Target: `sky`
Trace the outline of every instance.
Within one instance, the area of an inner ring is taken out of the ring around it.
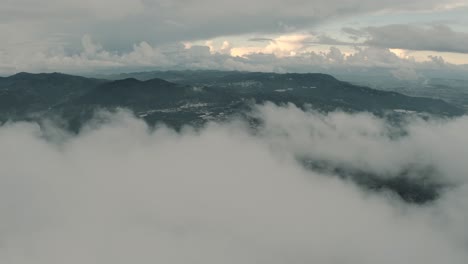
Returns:
[[[468,63],[468,0],[397,0],[393,1],[381,0],[294,0],[290,1],[268,0],[251,1],[181,0],[13,0],[0,0],[0,33],[3,37],[0,43],[0,74],[7,75],[21,71],[42,72],[60,71],[69,73],[100,72],[117,72],[146,69],[214,69],[264,71],[310,71],[315,66],[354,66],[402,68],[432,68],[444,66],[465,70]]]

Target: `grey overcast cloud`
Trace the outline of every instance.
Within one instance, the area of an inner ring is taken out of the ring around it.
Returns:
[[[87,73],[94,71],[118,72],[158,67],[176,69],[185,68],[272,71],[296,71],[295,66],[319,67],[325,63],[335,66],[359,66],[364,63],[360,57],[370,49],[377,55],[369,59],[371,65],[381,65],[390,60],[388,67],[428,68],[441,65],[431,65],[433,57],[442,58],[446,66],[466,71],[468,32],[468,4],[467,0],[363,1],[316,0],[312,1],[214,1],[210,0],[194,1],[124,0],[105,1],[2,0],[0,12],[0,32],[4,37],[0,45],[0,73],[7,75],[22,71],[42,72],[63,71],[70,73]],[[257,59],[259,54],[272,56],[267,63]],[[342,59],[336,60],[333,56],[336,52],[330,48],[338,49]],[[254,42],[249,39],[267,39],[272,41]]]
[[[248,0],[0,0],[0,189],[0,264],[199,264],[377,264],[468,264],[468,0]]]

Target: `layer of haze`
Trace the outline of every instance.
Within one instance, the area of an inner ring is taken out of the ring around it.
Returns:
[[[175,263],[322,263],[381,264],[408,263],[416,264],[447,263],[466,263],[468,259],[468,234],[464,220],[468,215],[468,190],[465,185],[468,173],[468,135],[468,117],[449,120],[408,119],[403,133],[399,133],[384,121],[368,114],[347,114],[338,112],[325,115],[313,112],[305,112],[291,105],[281,107],[268,104],[259,107],[251,114],[263,121],[258,131],[252,131],[245,122],[238,120],[220,124],[212,123],[200,130],[186,128],[179,132],[160,126],[152,129],[126,111],[100,115],[99,121],[92,122],[78,135],[70,135],[52,125],[41,128],[34,123],[8,123],[0,127],[0,262],[16,264],[66,264]],[[442,182],[450,182],[453,187],[445,191],[438,200],[423,206],[407,204],[390,193],[372,193],[338,178],[305,170],[295,158],[303,156],[390,175],[409,164],[430,165],[438,171]]]

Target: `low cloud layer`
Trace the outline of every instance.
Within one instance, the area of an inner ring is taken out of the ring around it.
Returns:
[[[200,130],[185,128],[179,133],[163,127],[150,128],[127,112],[100,115],[107,123],[92,122],[78,135],[70,135],[50,125],[42,128],[32,123],[8,123],[0,127],[0,214],[2,221],[0,228],[0,262],[24,264],[83,263],[255,263],[425,263],[464,263],[468,260],[465,222],[468,206],[466,151],[468,118],[425,121],[417,118],[409,119],[401,134],[382,120],[367,114],[332,113],[327,115],[303,111],[291,105],[280,107],[269,104],[259,107],[251,114],[261,121],[261,127],[253,132],[243,120],[210,125]],[[395,171],[407,164],[430,165],[437,169],[440,181],[452,183],[452,187],[443,193],[439,199],[423,206],[407,204],[391,193],[371,192],[345,180],[305,169],[296,159],[303,156],[327,161],[333,164],[378,172],[384,177],[391,177]]]

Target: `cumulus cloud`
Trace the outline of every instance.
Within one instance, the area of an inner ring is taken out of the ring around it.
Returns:
[[[58,71],[67,73],[78,74],[110,73],[162,69],[206,69],[252,71],[273,72],[323,72],[333,74],[339,69],[370,68],[386,68],[400,78],[413,79],[420,75],[419,71],[429,69],[466,73],[466,67],[446,62],[443,57],[436,55],[427,57],[427,61],[418,61],[410,55],[402,56],[393,50],[377,47],[354,47],[354,50],[344,52],[342,48],[332,47],[324,51],[315,51],[310,48],[316,40],[315,36],[304,34],[289,34],[274,39],[256,47],[236,46],[228,41],[218,44],[209,41],[203,45],[198,45],[191,43],[155,46],[145,41],[134,44],[128,52],[114,52],[96,41],[89,35],[84,35],[81,40],[81,47],[79,51],[67,51],[63,46],[56,49],[39,48],[24,52],[19,56],[0,52],[0,74],[5,75],[13,74],[20,71],[39,72],[51,72]],[[408,69],[410,74],[403,74],[400,69]]]
[[[407,126],[408,135],[392,141],[385,121],[365,114],[354,115],[339,113],[328,115],[302,111],[292,105],[281,107],[266,105],[260,107],[252,114],[264,121],[258,131],[253,132],[241,121],[210,125],[200,130],[188,128],[175,132],[162,126],[151,128],[127,112],[100,115],[100,120],[106,123],[92,122],[78,135],[70,135],[52,127],[43,128],[31,123],[9,123],[0,127],[0,204],[2,223],[0,227],[0,262],[21,264],[36,263],[141,263],[152,262],[175,263],[342,263],[465,263],[468,258],[465,225],[467,202],[465,150],[467,118],[427,122],[418,119]],[[442,174],[459,181],[456,187],[431,204],[419,206],[404,203],[392,196],[371,193],[338,178],[304,169],[296,159],[297,154],[314,156],[384,171],[395,170],[407,161],[428,162],[440,168]]]

